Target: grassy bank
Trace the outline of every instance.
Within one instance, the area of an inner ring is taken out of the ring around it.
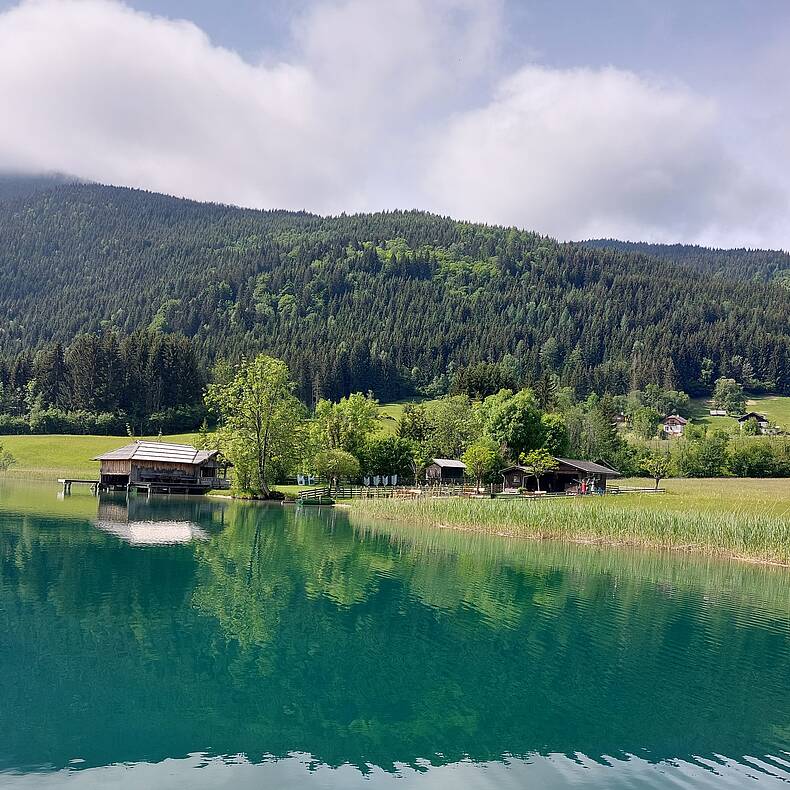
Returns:
[[[127,437],[84,435],[9,435],[0,437],[0,442],[14,457],[16,462],[11,469],[3,473],[6,477],[47,480],[61,477],[84,478],[97,478],[100,464],[92,460],[95,456],[122,446],[134,440]],[[162,441],[193,443],[197,435],[191,433],[165,436],[161,436]],[[160,437],[141,437],[155,441]]]
[[[539,501],[469,499],[356,500],[351,503],[352,518],[383,519],[425,527],[441,527],[517,537],[647,546],[667,549],[695,551],[757,561],[790,564],[790,485],[787,480],[687,480],[669,481],[667,494],[620,495],[601,498],[564,498]]]

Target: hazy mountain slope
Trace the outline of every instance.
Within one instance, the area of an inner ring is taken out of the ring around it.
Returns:
[[[139,191],[93,185],[57,185],[49,189],[0,201],[0,353],[7,356],[54,338],[67,342],[78,333],[113,326],[128,331],[147,326],[191,335],[206,360],[265,349],[287,358],[305,393],[315,387],[326,394],[371,388],[384,398],[470,362],[504,359],[521,381],[531,381],[549,369],[580,391],[620,391],[652,381],[695,389],[704,356],[714,361],[714,375],[733,373],[746,358],[760,380],[772,382],[779,391],[790,392],[790,292],[775,285],[715,276],[696,263],[673,264],[652,255],[556,242],[529,232],[464,223],[414,211],[331,218],[282,211],[262,212],[187,201]]]
[[[764,281],[780,280],[790,283],[790,255],[785,251],[740,249],[714,249],[696,245],[668,244],[654,244],[639,242],[628,242],[609,239],[595,239],[583,242],[587,246],[599,249],[608,249],[626,252],[642,253],[678,264],[686,265],[706,273],[740,279]]]

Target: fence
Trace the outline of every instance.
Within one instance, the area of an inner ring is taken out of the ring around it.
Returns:
[[[529,492],[505,491],[501,485],[491,485],[478,489],[473,486],[458,484],[444,484],[432,486],[367,486],[343,484],[335,486],[325,486],[299,491],[298,501],[316,503],[324,500],[393,498],[408,499],[426,498],[475,497],[491,497],[511,499],[534,499],[563,498],[577,494],[562,492]],[[664,493],[666,489],[650,487],[619,487],[611,486],[606,489],[606,494],[645,493]]]

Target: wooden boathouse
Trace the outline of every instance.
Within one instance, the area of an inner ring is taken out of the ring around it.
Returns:
[[[540,490],[549,493],[589,493],[606,491],[607,481],[613,478],[621,477],[621,473],[605,464],[588,461],[556,457],[557,468],[540,476]],[[532,492],[537,490],[538,486],[532,469],[528,466],[514,465],[501,470],[504,491],[522,490]]]
[[[224,460],[218,450],[199,450],[191,445],[146,441],[136,441],[122,447],[96,457],[100,464],[99,488],[104,490],[119,489],[146,491],[150,493],[189,493],[202,494],[212,489],[228,489],[231,483],[227,478],[227,470],[230,464]]]

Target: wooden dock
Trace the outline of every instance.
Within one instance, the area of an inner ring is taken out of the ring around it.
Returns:
[[[72,484],[79,484],[90,485],[92,494],[97,494],[100,488],[100,481],[89,479],[79,479],[61,478],[57,481],[63,485],[63,494],[68,495],[71,493],[71,488]]]

